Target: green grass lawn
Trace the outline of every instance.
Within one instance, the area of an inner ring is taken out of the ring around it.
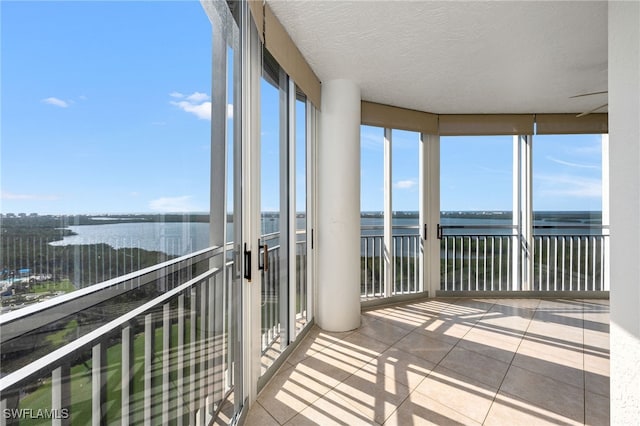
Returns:
[[[76,332],[78,325],[77,320],[69,321],[65,327],[57,332],[49,334],[46,338],[47,342],[56,347],[60,346],[62,344],[67,342],[66,337]]]
[[[91,359],[87,357],[88,361],[74,365],[71,369],[71,424],[84,426],[91,423],[92,408],[91,391],[92,384],[91,367]],[[119,424],[121,415],[121,359],[122,343],[116,343],[107,349],[107,365],[106,369],[107,381],[106,424]],[[137,424],[142,422],[144,409],[143,401],[144,395],[144,333],[138,333],[134,339],[134,372],[131,401],[132,423]],[[41,380],[37,389],[26,396],[19,402],[19,409],[51,409],[51,378]],[[161,382],[162,366],[162,327],[158,327],[155,332],[155,357],[153,363],[153,370],[154,382],[157,386],[154,395],[152,407],[154,417],[160,416],[161,392],[159,388]],[[188,400],[177,401],[177,391],[175,387],[177,376],[177,361],[175,353],[172,352],[170,370],[170,409],[174,412],[178,404],[187,406]],[[172,350],[177,349],[178,335],[178,329],[177,324],[171,324],[170,345]],[[39,425],[50,424],[50,420],[44,419],[21,419],[20,425]],[[70,323],[65,329],[48,338],[56,340],[64,334],[75,327]],[[185,346],[189,344],[189,333],[185,333]],[[185,323],[186,330],[190,330],[188,319]],[[189,372],[185,370],[185,378]]]
[[[36,283],[30,284],[30,292],[33,293],[58,292],[70,293],[76,289],[70,280],[66,279],[61,281],[56,282],[52,282]]]

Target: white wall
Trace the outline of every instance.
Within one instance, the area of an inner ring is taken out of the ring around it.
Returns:
[[[610,331],[611,345],[611,425],[638,424],[640,417],[640,1],[626,2],[611,1],[608,8],[609,52],[608,72],[609,90],[610,189],[611,217],[611,327]]]
[[[318,271],[316,320],[320,328],[330,331],[345,331],[357,328],[360,324],[360,143],[361,101],[360,90],[353,82],[346,80],[335,80],[322,83],[322,103],[318,149],[318,237],[316,242],[318,253]]]

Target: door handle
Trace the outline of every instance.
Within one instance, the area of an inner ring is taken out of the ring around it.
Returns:
[[[263,267],[266,272],[269,268],[268,246],[267,244],[264,244],[263,261]]]
[[[268,248],[268,244],[261,245],[259,239],[258,244],[258,246],[259,250],[263,249],[262,258],[262,263],[259,262],[258,267],[259,270],[262,270],[267,271],[269,268]]]
[[[244,243],[244,278],[250,281],[251,281],[251,251],[247,249],[247,245],[248,244]]]

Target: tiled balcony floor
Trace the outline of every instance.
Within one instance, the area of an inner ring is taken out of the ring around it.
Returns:
[[[363,312],[361,328],[351,332],[329,333],[314,327],[260,394],[257,402],[248,413],[245,425],[385,425],[464,424],[507,425],[578,424],[605,425],[609,423],[609,300],[537,299],[462,299],[435,299]]]

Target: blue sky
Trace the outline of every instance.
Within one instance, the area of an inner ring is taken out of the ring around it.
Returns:
[[[76,213],[123,212],[209,211],[209,122],[207,118],[211,89],[211,26],[198,1],[172,2],[11,2],[2,1],[2,129],[1,162],[2,212]]]
[[[513,136],[484,136],[480,137],[441,137],[441,211],[496,211],[512,209],[512,174]],[[602,168],[601,135],[558,135],[546,136],[536,135],[533,144],[533,200],[534,210],[580,210],[601,211]],[[393,211],[418,210],[419,196],[419,133],[394,130],[392,134],[392,193]],[[383,209],[383,129],[363,125],[361,135],[362,168],[361,183],[361,207],[363,211],[379,211]]]
[[[209,211],[209,193],[211,61],[211,26],[198,1],[175,2],[30,2],[1,1],[1,114],[0,177],[2,213],[36,212],[42,214]],[[511,137],[490,138],[441,138],[441,210],[507,210],[511,208]],[[534,208],[538,210],[600,210],[600,136],[537,137],[534,144]],[[394,130],[393,172],[393,210],[417,210],[419,194],[418,175],[418,134]],[[382,129],[362,127],[362,210],[382,210]],[[265,90],[263,96],[263,166],[277,164],[276,152],[269,152],[269,138],[277,138],[277,99]],[[263,210],[278,208],[277,173],[263,171]],[[303,186],[296,188],[298,210],[302,210]],[[298,113],[298,134],[305,129]],[[295,173],[301,181],[303,172],[300,166]]]

